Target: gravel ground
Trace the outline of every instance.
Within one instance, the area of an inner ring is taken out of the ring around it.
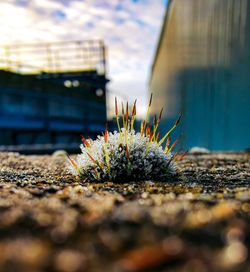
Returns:
[[[60,152],[52,156],[25,156],[14,153],[0,153],[1,166],[0,175],[0,272],[31,272],[54,271],[70,272],[85,271],[182,271],[198,272],[223,271],[250,271],[250,154],[245,153],[188,155],[179,165],[179,175],[178,180],[162,183],[152,181],[124,183],[84,183],[67,173],[65,156]]]

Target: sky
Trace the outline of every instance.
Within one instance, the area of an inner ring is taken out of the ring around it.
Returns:
[[[160,33],[167,0],[0,0],[0,46],[8,44],[20,43],[67,41],[95,39],[103,39],[108,51],[108,78],[111,80],[107,87],[109,94],[109,106],[115,95],[131,102],[137,98],[138,112],[140,116],[145,112],[148,96],[148,83],[152,64]]]

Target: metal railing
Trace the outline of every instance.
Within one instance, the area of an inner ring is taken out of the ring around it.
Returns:
[[[106,70],[105,47],[102,40],[89,40],[85,41],[75,41],[32,44],[16,44],[1,46],[0,49],[0,69],[21,73],[39,73],[43,72],[54,73],[66,72],[85,71],[90,71],[94,70],[101,74],[106,75]]]

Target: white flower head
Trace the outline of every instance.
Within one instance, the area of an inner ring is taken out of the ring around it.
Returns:
[[[170,139],[169,135],[173,131],[180,121],[180,116],[172,128],[160,139],[157,130],[161,119],[162,111],[159,115],[158,120],[155,116],[153,128],[150,128],[147,123],[148,115],[152,100],[152,94],[151,96],[147,112],[146,119],[142,121],[140,132],[135,132],[134,127],[136,112],[136,100],[134,103],[131,118],[129,118],[128,109],[128,103],[126,109],[126,114],[122,103],[122,129],[120,126],[118,111],[117,100],[115,99],[116,118],[118,131],[111,132],[105,131],[103,136],[98,136],[96,140],[82,138],[83,143],[80,147],[82,152],[75,161],[69,157],[71,173],[89,181],[134,181],[157,180],[161,181],[168,180],[176,174],[176,162],[184,157],[185,153],[180,154],[181,150],[177,151],[176,153],[172,153],[172,149],[177,144],[176,140],[170,147]],[[165,148],[161,146],[166,141]]]

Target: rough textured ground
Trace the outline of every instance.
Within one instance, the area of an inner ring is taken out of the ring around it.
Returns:
[[[157,183],[152,181],[114,184],[109,182],[103,183],[83,183],[66,173],[65,158],[59,154],[52,156],[23,156],[12,153],[0,153],[1,166],[0,171],[0,271],[36,272],[49,271],[73,272],[80,271],[188,271],[192,272],[221,271],[250,271],[250,185],[249,154],[222,154],[188,155],[179,166],[180,170],[180,180],[169,183]]]

